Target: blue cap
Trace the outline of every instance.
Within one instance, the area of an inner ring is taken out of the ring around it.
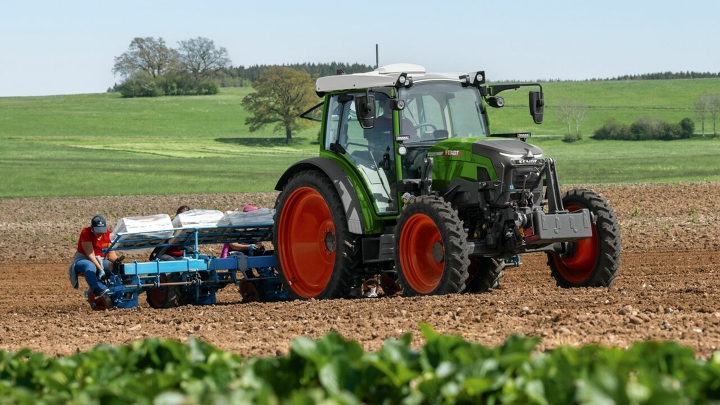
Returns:
[[[91,225],[93,232],[100,233],[105,233],[107,230],[107,225],[105,220],[104,217],[103,217],[99,215],[94,216],[92,219]]]

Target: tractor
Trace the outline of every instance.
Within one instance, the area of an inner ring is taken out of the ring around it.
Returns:
[[[527,141],[531,133],[491,133],[488,116],[490,108],[503,108],[504,100],[498,93],[528,86],[529,112],[535,124],[542,124],[545,100],[540,83],[487,84],[484,70],[465,74],[427,73],[422,65],[392,64],[365,73],[333,75],[316,79],[316,92],[323,101],[301,116],[321,123],[319,155],[292,164],[277,182],[278,197],[275,208],[273,241],[276,270],[291,299],[325,299],[357,296],[362,281],[375,276],[388,291],[398,287],[405,296],[431,295],[487,291],[498,286],[505,267],[519,265],[521,253],[545,252],[550,272],[560,287],[588,287],[611,286],[619,271],[621,246],[619,225],[615,213],[603,197],[590,189],[574,189],[561,194],[555,160]]]

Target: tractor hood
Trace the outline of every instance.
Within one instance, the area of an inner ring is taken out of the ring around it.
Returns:
[[[526,164],[530,165],[537,164],[542,164],[542,150],[537,146],[521,141],[509,139],[488,140],[484,139],[475,141],[472,145],[472,152],[474,155],[483,156],[491,160],[496,173],[499,175],[504,172],[503,167],[507,168],[512,164]]]

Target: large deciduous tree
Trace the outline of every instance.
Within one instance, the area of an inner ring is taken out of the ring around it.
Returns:
[[[129,78],[141,72],[145,72],[153,77],[157,77],[176,68],[178,61],[178,54],[176,50],[167,47],[162,37],[157,39],[150,37],[143,38],[137,37],[132,40],[127,51],[121,55],[115,58],[115,63],[113,67],[112,72],[125,78]]]
[[[226,48],[222,47],[216,47],[213,41],[206,38],[199,37],[185,41],[179,41],[179,58],[182,69],[186,71],[198,81],[205,79],[221,69],[227,68],[231,63]]]
[[[275,124],[274,131],[285,130],[286,141],[288,145],[292,140],[292,131],[303,128],[299,115],[309,109],[317,99],[314,89],[314,84],[309,74],[305,72],[286,67],[268,67],[257,80],[253,82],[253,88],[257,91],[243,98],[242,105],[253,115],[246,118],[245,123],[250,126],[250,131],[254,132],[268,124]]]

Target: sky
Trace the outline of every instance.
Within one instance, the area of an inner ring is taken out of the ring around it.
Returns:
[[[115,58],[126,51],[134,37],[163,38],[168,46],[177,48],[179,41],[200,37],[212,39],[217,47],[226,47],[233,66],[241,65],[345,62],[375,65],[377,43],[380,65],[403,62],[423,65],[428,72],[467,72],[485,70],[488,80],[578,80],[667,71],[720,72],[720,0],[613,0],[595,1],[573,0],[460,0],[401,2],[386,0],[335,1],[141,0],[0,0],[0,97],[101,93],[122,79],[111,72]]]

